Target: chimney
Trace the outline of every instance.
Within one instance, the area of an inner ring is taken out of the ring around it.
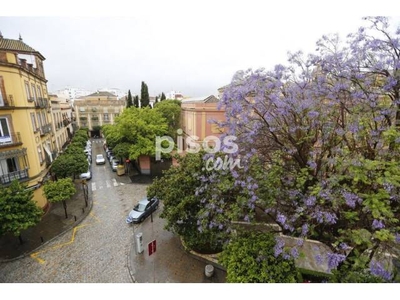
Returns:
[[[26,59],[20,59],[20,63],[23,68],[27,68],[26,61]]]
[[[28,70],[32,72],[33,72],[33,64],[28,63],[27,66],[28,66]]]

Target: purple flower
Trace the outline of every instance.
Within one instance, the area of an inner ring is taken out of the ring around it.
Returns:
[[[331,271],[332,269],[336,269],[340,263],[344,261],[346,258],[346,256],[341,254],[329,253],[327,253],[328,269],[328,271]]]
[[[327,223],[330,224],[335,224],[337,220],[337,217],[335,213],[324,212],[324,216]]]
[[[307,163],[311,169],[316,169],[317,167],[317,166],[316,162],[312,161],[310,161]]]
[[[360,203],[362,202],[362,199],[360,198],[355,194],[345,191],[342,194],[344,198],[347,205],[352,208],[355,208],[355,206],[357,202]]]
[[[339,244],[339,249],[344,250],[348,250],[350,248],[347,244],[342,242],[342,243]]]
[[[285,244],[283,240],[284,239],[276,238],[276,243],[274,247],[274,256],[277,257],[283,252],[283,248]]]
[[[307,206],[311,206],[315,205],[316,199],[316,197],[315,196],[311,196],[307,198],[305,202],[305,203]]]
[[[244,221],[249,222],[250,222],[250,219],[248,215],[245,215],[244,220]]]
[[[392,277],[392,274],[383,267],[380,263],[375,261],[371,261],[370,266],[370,273],[375,276],[377,276],[389,281]]]
[[[284,214],[278,213],[277,216],[277,222],[278,222],[283,225],[284,224],[285,224],[287,219],[286,216],[282,215]]]
[[[304,236],[306,236],[308,232],[309,228],[308,224],[303,224],[302,227],[301,235]]]
[[[375,229],[380,229],[385,228],[385,226],[382,220],[378,220],[374,219],[372,224],[372,228]]]
[[[315,260],[318,265],[324,264],[323,263],[324,261],[321,255],[320,254],[316,254],[318,255],[315,255]]]
[[[396,233],[395,236],[395,242],[400,244],[400,234],[398,233]]]
[[[292,247],[294,248],[291,248],[290,253],[292,257],[296,259],[297,258],[299,257],[299,253],[297,248],[296,247]]]

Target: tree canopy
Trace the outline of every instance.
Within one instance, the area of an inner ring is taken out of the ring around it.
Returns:
[[[33,190],[29,189],[15,180],[7,187],[0,188],[0,235],[3,235],[7,233],[11,233],[15,236],[20,236],[22,231],[37,224],[41,219],[43,212],[35,203],[33,200]]]
[[[219,261],[227,270],[227,282],[232,283],[293,283],[298,281],[298,275],[293,258],[290,256],[279,255],[277,258],[274,253],[276,242],[274,235],[270,233],[254,232],[242,232],[228,243],[224,250],[219,256]]]
[[[155,156],[155,144],[156,136],[162,136],[168,133],[168,127],[167,120],[163,117],[159,111],[152,109],[148,107],[140,109],[132,107],[131,108],[124,110],[122,114],[119,116],[114,125],[104,126],[103,131],[107,140],[107,144],[114,147],[121,143],[126,143],[130,144],[129,151],[129,158],[133,160],[138,158],[141,155],[146,155]],[[124,151],[126,150],[126,146],[124,146]]]
[[[317,258],[328,263],[329,270],[366,271],[391,281],[391,270],[385,268],[385,252],[397,251],[400,240],[400,197],[400,129],[400,31],[390,33],[388,19],[381,17],[365,19],[371,26],[361,28],[343,44],[337,35],[323,37],[317,43],[317,53],[305,57],[301,52],[289,54],[288,66],[278,65],[272,70],[250,70],[237,72],[229,85],[225,89],[219,106],[226,110],[226,121],[219,125],[227,128],[226,134],[237,136],[238,151],[230,156],[240,159],[243,169],[235,168],[230,171],[234,178],[233,187],[241,187],[247,194],[247,202],[238,197],[237,203],[242,209],[242,219],[253,220],[255,208],[259,207],[269,219],[277,223],[286,235],[319,240],[331,248],[327,256]],[[217,211],[223,211],[228,217],[230,208],[215,188],[213,197],[209,197],[209,185],[219,179],[211,174],[202,180],[202,185],[197,190],[209,215],[221,218]],[[221,220],[202,221],[204,229],[214,222],[218,225]]]
[[[140,103],[140,107],[143,108],[150,107],[150,99],[148,89],[148,87],[146,83],[142,81],[141,86],[141,92]]]
[[[126,108],[132,107],[130,106],[133,106],[133,101],[132,97],[131,92],[132,91],[128,90],[128,91],[127,101]]]
[[[176,100],[169,100],[167,101],[159,102],[155,105],[155,109],[160,112],[163,117],[167,120],[168,124],[168,135],[174,139],[175,139],[177,135],[177,131],[180,127],[180,121],[181,111],[180,102]]]
[[[49,202],[54,203],[62,201],[65,212],[66,219],[67,217],[67,209],[66,200],[69,200],[75,193],[77,191],[71,178],[64,178],[53,182],[49,181],[45,184],[43,188],[44,194]]]

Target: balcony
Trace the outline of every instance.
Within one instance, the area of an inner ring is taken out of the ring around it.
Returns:
[[[47,134],[48,133],[52,132],[51,124],[47,124],[45,125],[40,127],[40,132],[41,136],[43,136]]]
[[[9,174],[0,175],[0,181],[3,185],[11,183],[12,181],[16,179],[20,181],[25,181],[29,179],[28,173],[28,169],[18,171],[14,172],[7,173]]]
[[[4,136],[0,136],[0,149],[3,148],[22,145],[22,142],[19,131],[15,133],[11,133],[10,135]]]
[[[102,123],[103,122],[105,124],[109,124],[111,121],[108,119],[103,119]]]
[[[71,125],[71,121],[68,119],[64,119],[62,122],[64,126],[65,127],[67,127],[70,123]]]
[[[8,97],[3,98],[3,102],[0,106],[0,109],[3,110],[14,109],[15,107],[15,102],[14,104],[13,96],[11,95],[6,96]]]
[[[45,98],[37,98],[35,103],[35,107],[38,108],[47,108],[49,107],[48,102],[49,101]]]

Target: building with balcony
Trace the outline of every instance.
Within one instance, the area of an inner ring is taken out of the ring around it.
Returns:
[[[16,179],[27,184],[28,188],[34,188],[34,199],[41,208],[46,207],[47,201],[43,195],[41,185],[48,177],[48,170],[53,158],[52,154],[55,149],[51,118],[51,107],[47,92],[46,80],[43,65],[44,57],[41,53],[24,43],[21,37],[17,40],[4,38],[0,32],[0,186],[6,186]]]
[[[92,136],[100,136],[100,127],[107,124],[113,124],[116,117],[121,114],[126,105],[125,99],[119,100],[117,96],[111,93],[102,91],[97,92],[74,101],[74,109],[77,128],[88,128]]]
[[[73,118],[72,115],[72,108],[69,100],[65,98],[59,97],[56,95],[49,95],[51,103],[52,125],[54,134],[54,138],[57,152],[62,151],[65,145],[69,142],[72,137],[74,131],[72,125]]]

